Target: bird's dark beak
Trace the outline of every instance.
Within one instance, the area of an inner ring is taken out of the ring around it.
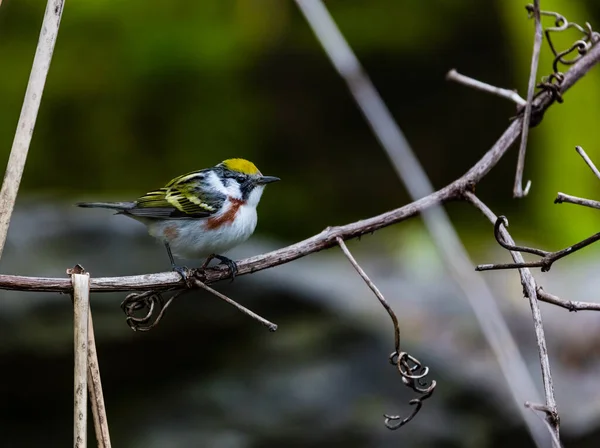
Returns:
[[[280,178],[273,176],[260,176],[256,181],[257,184],[262,185],[274,182],[280,181]]]

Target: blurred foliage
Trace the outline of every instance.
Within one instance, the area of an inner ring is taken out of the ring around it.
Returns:
[[[81,197],[127,199],[161,185],[177,174],[214,164],[233,155],[253,159],[263,172],[280,176],[285,181],[269,189],[263,200],[259,230],[293,240],[331,226],[385,211],[409,200],[340,79],[336,75],[293,1],[257,0],[169,1],[157,9],[140,0],[121,2],[94,0],[67,3],[23,182],[22,192],[71,201]],[[523,2],[432,1],[330,0],[327,4],[408,137],[437,188],[458,177],[487,150],[507,124],[515,108],[499,99],[445,82],[444,73],[454,66],[464,73],[504,87],[517,87],[525,96],[531,49],[533,21],[527,19]],[[520,235],[561,244],[591,231],[598,223],[598,213],[569,206],[553,207],[552,200],[557,190],[593,197],[597,182],[572,150],[577,143],[596,156],[594,120],[598,115],[599,74],[596,70],[567,95],[565,104],[554,106],[540,127],[532,130],[525,177],[534,181],[530,197],[518,202],[511,198],[515,156],[513,151],[482,185],[480,193],[496,211],[533,224]],[[44,3],[32,0],[5,0],[0,13],[0,154],[7,159],[39,31]],[[573,21],[598,23],[598,7],[591,1],[571,3],[544,1],[544,8],[559,10]],[[464,235],[484,234],[489,240],[489,226],[474,215],[452,212]],[[545,47],[539,75],[549,73],[550,54]]]

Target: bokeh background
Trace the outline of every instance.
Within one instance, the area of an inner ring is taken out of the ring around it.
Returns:
[[[376,215],[410,201],[382,151],[293,1],[270,0],[68,1],[1,266],[2,273],[64,277],[65,269],[79,262],[96,277],[163,271],[169,266],[162,246],[147,236],[142,225],[106,211],[76,209],[71,204],[80,200],[127,200],[159,186],[178,174],[212,165],[228,157],[248,157],[264,172],[284,179],[268,188],[260,205],[258,233],[233,256],[253,255],[306,238],[328,226]],[[406,348],[430,367],[439,387],[415,420],[398,432],[384,429],[382,413],[409,413],[411,395],[386,359],[393,348],[391,326],[384,311],[338,251],[332,250],[216,287],[280,325],[273,335],[215,298],[196,291],[178,299],[161,324],[149,333],[132,333],[118,307],[125,294],[94,295],[92,299],[100,364],[113,445],[131,447],[334,447],[468,447],[533,446],[469,306],[450,280],[418,218],[378,232],[349,245],[399,313]],[[464,173],[498,139],[516,108],[504,100],[444,81],[449,68],[525,95],[532,44],[533,21],[527,19],[523,1],[328,0],[327,5],[393,113],[436,187],[442,187]],[[514,237],[521,242],[554,250],[594,233],[600,223],[598,211],[551,203],[558,191],[598,199],[599,182],[573,150],[580,145],[599,162],[600,69],[595,68],[531,131],[525,176],[534,183],[528,198],[514,201],[511,195],[516,157],[514,148],[478,187],[478,193],[496,213],[508,215]],[[0,291],[0,429],[3,447],[64,446],[72,442],[72,318],[68,296]],[[600,315],[566,312],[543,304],[564,440],[570,447],[595,447],[600,439]],[[41,0],[4,0],[0,8],[0,155],[7,161],[46,5]],[[591,247],[536,277],[547,290],[573,300],[597,300],[600,247]],[[516,273],[487,273],[499,303],[536,381],[541,385],[531,318]],[[490,224],[465,204],[450,204],[447,209],[475,263],[509,260],[494,242]],[[571,2],[544,0],[541,6],[600,29],[600,4],[593,0]],[[544,46],[539,74],[551,72],[550,50]],[[559,42],[566,44],[580,37],[573,33]]]

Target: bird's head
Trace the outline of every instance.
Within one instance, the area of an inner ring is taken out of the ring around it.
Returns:
[[[244,200],[250,205],[256,206],[259,201],[266,184],[279,181],[279,177],[269,176],[264,176],[258,169],[255,164],[247,160],[239,158],[234,158],[225,160],[214,167],[215,172],[230,196],[237,197]]]

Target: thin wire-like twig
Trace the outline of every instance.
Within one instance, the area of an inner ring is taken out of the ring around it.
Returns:
[[[536,443],[540,446],[545,446],[546,433],[521,405],[523,396],[536,390],[534,382],[493,296],[491,291],[483,278],[472,271],[473,264],[443,208],[435,206],[423,211],[422,215],[427,229],[431,235],[447,269],[457,285],[467,298],[476,316],[483,333],[497,358],[514,400]],[[421,165],[387,107],[321,0],[297,0],[300,9],[340,75],[346,82],[366,120],[381,144],[413,200],[433,193],[433,187]],[[479,170],[469,170],[472,175]],[[515,127],[521,122],[514,120]]]
[[[512,101],[523,108],[528,102],[524,99],[515,91],[497,87],[483,82],[459,73],[455,69],[451,69],[446,76],[446,80],[453,81],[463,85],[495,95]]]
[[[400,334],[399,323],[396,314],[386,300],[383,295],[377,287],[371,280],[366,273],[358,263],[349,250],[343,239],[337,236],[336,240],[342,251],[346,257],[360,276],[375,295],[390,317],[392,321],[394,330],[394,345],[396,353],[400,353]]]
[[[524,111],[522,131],[517,164],[517,168],[513,192],[513,197],[521,198],[527,195],[531,186],[530,179],[523,190],[523,176],[525,164],[525,160],[531,114],[536,83],[537,73],[542,40],[542,28],[540,14],[540,0],[534,0],[533,11],[533,15],[535,22],[535,28],[534,41],[527,95],[527,100]]]
[[[204,289],[219,298],[225,301],[236,308],[243,313],[267,327],[269,331],[274,332],[277,330],[278,326],[252,311],[236,302],[228,297],[205,284],[197,279],[192,279],[193,283],[198,287]]]
[[[547,347],[542,318],[537,296],[538,287],[529,269],[520,267],[519,272],[525,296],[528,298],[532,315],[542,375],[547,413],[547,421],[553,441],[560,441],[560,434],[559,429],[560,421],[556,403]],[[469,202],[484,214],[498,229],[504,242],[508,245],[515,246],[514,241],[504,226],[499,227],[498,222],[503,222],[503,220],[495,215],[476,195],[471,192],[466,192],[465,197]],[[516,264],[523,264],[524,260],[520,252],[511,251],[511,255]],[[554,448],[560,448],[561,445],[553,442]]]
[[[19,119],[0,193],[0,258],[3,251],[10,221],[23,172],[39,108],[57,37],[64,6],[64,0],[48,0],[43,20],[39,39]]]
[[[73,286],[74,320],[74,345],[75,357],[74,380],[74,447],[79,448],[85,448],[87,445],[87,399],[88,387],[87,383],[88,373],[88,330],[89,308],[89,275],[85,273],[72,273],[71,278]]]

